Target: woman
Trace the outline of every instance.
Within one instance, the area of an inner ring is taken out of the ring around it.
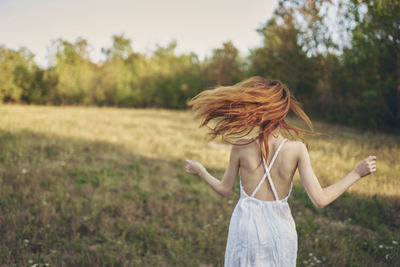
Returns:
[[[312,169],[308,152],[308,145],[304,144],[303,134],[322,135],[313,131],[311,122],[298,103],[284,84],[277,80],[266,80],[261,77],[253,77],[233,86],[219,87],[213,90],[205,90],[193,98],[189,103],[197,113],[196,118],[204,118],[200,126],[208,125],[210,121],[217,119],[217,123],[211,128],[211,139],[221,135],[225,141],[227,137],[239,139],[232,143],[229,165],[222,179],[219,180],[210,175],[202,164],[193,160],[186,160],[186,172],[201,176],[219,195],[226,196],[230,193],[240,170],[240,198],[232,214],[229,227],[225,256],[225,266],[296,266],[297,246],[297,234],[295,224],[287,201],[291,193],[293,176],[298,168],[301,181],[310,199],[317,208],[323,208],[337,198],[354,183],[362,177],[376,171],[376,156],[370,156],[361,161],[353,170],[335,184],[322,188]],[[304,130],[287,124],[284,120],[290,109],[307,123],[311,131]],[[303,141],[288,141],[282,134],[287,133],[292,137],[291,131]],[[249,139],[240,138],[251,133],[256,128],[258,135]]]

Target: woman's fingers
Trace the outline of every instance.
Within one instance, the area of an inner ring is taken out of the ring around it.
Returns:
[[[370,173],[375,172],[376,170],[376,162],[375,160],[371,160],[369,163],[369,169]]]
[[[371,173],[376,171],[376,156],[372,155],[370,155],[367,159],[367,164],[369,172]]]
[[[358,164],[355,169],[358,174],[360,174],[360,177],[363,177],[376,171],[376,157],[375,155],[371,155],[367,157]]]
[[[188,159],[185,159],[186,165],[186,171],[189,172],[190,172],[190,169],[192,168],[190,168],[192,164],[192,161]]]
[[[188,159],[185,159],[186,165],[186,172],[193,174],[195,174],[196,173],[194,169],[193,168],[193,161]]]

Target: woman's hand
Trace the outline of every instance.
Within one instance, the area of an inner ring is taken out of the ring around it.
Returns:
[[[186,159],[186,172],[193,174],[200,175],[200,173],[204,171],[205,169],[205,168],[200,162],[193,160]]]
[[[361,176],[360,177],[360,178],[370,174],[376,171],[376,156],[369,156],[358,164],[355,168],[354,171]]]

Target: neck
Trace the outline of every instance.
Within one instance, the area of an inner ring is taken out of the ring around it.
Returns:
[[[270,147],[281,142],[284,138],[281,134],[280,131],[280,127],[278,127],[278,128],[271,132],[269,136],[268,137],[268,142],[267,142],[269,147]]]

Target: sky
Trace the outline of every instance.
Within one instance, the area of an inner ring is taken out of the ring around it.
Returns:
[[[256,29],[263,25],[272,15],[273,11],[277,5],[277,0],[196,0],[92,0],[0,0],[0,44],[12,49],[17,49],[23,45],[35,54],[35,62],[44,67],[48,66],[48,50],[52,40],[60,38],[73,42],[79,37],[86,39],[91,47],[91,58],[96,62],[102,59],[101,54],[101,48],[112,46],[112,34],[122,34],[132,40],[133,51],[145,53],[151,53],[157,45],[165,46],[173,40],[177,41],[176,53],[182,53],[195,52],[201,59],[212,54],[212,49],[222,46],[223,42],[231,40],[243,56],[247,55],[250,48],[261,46],[262,40]]]

